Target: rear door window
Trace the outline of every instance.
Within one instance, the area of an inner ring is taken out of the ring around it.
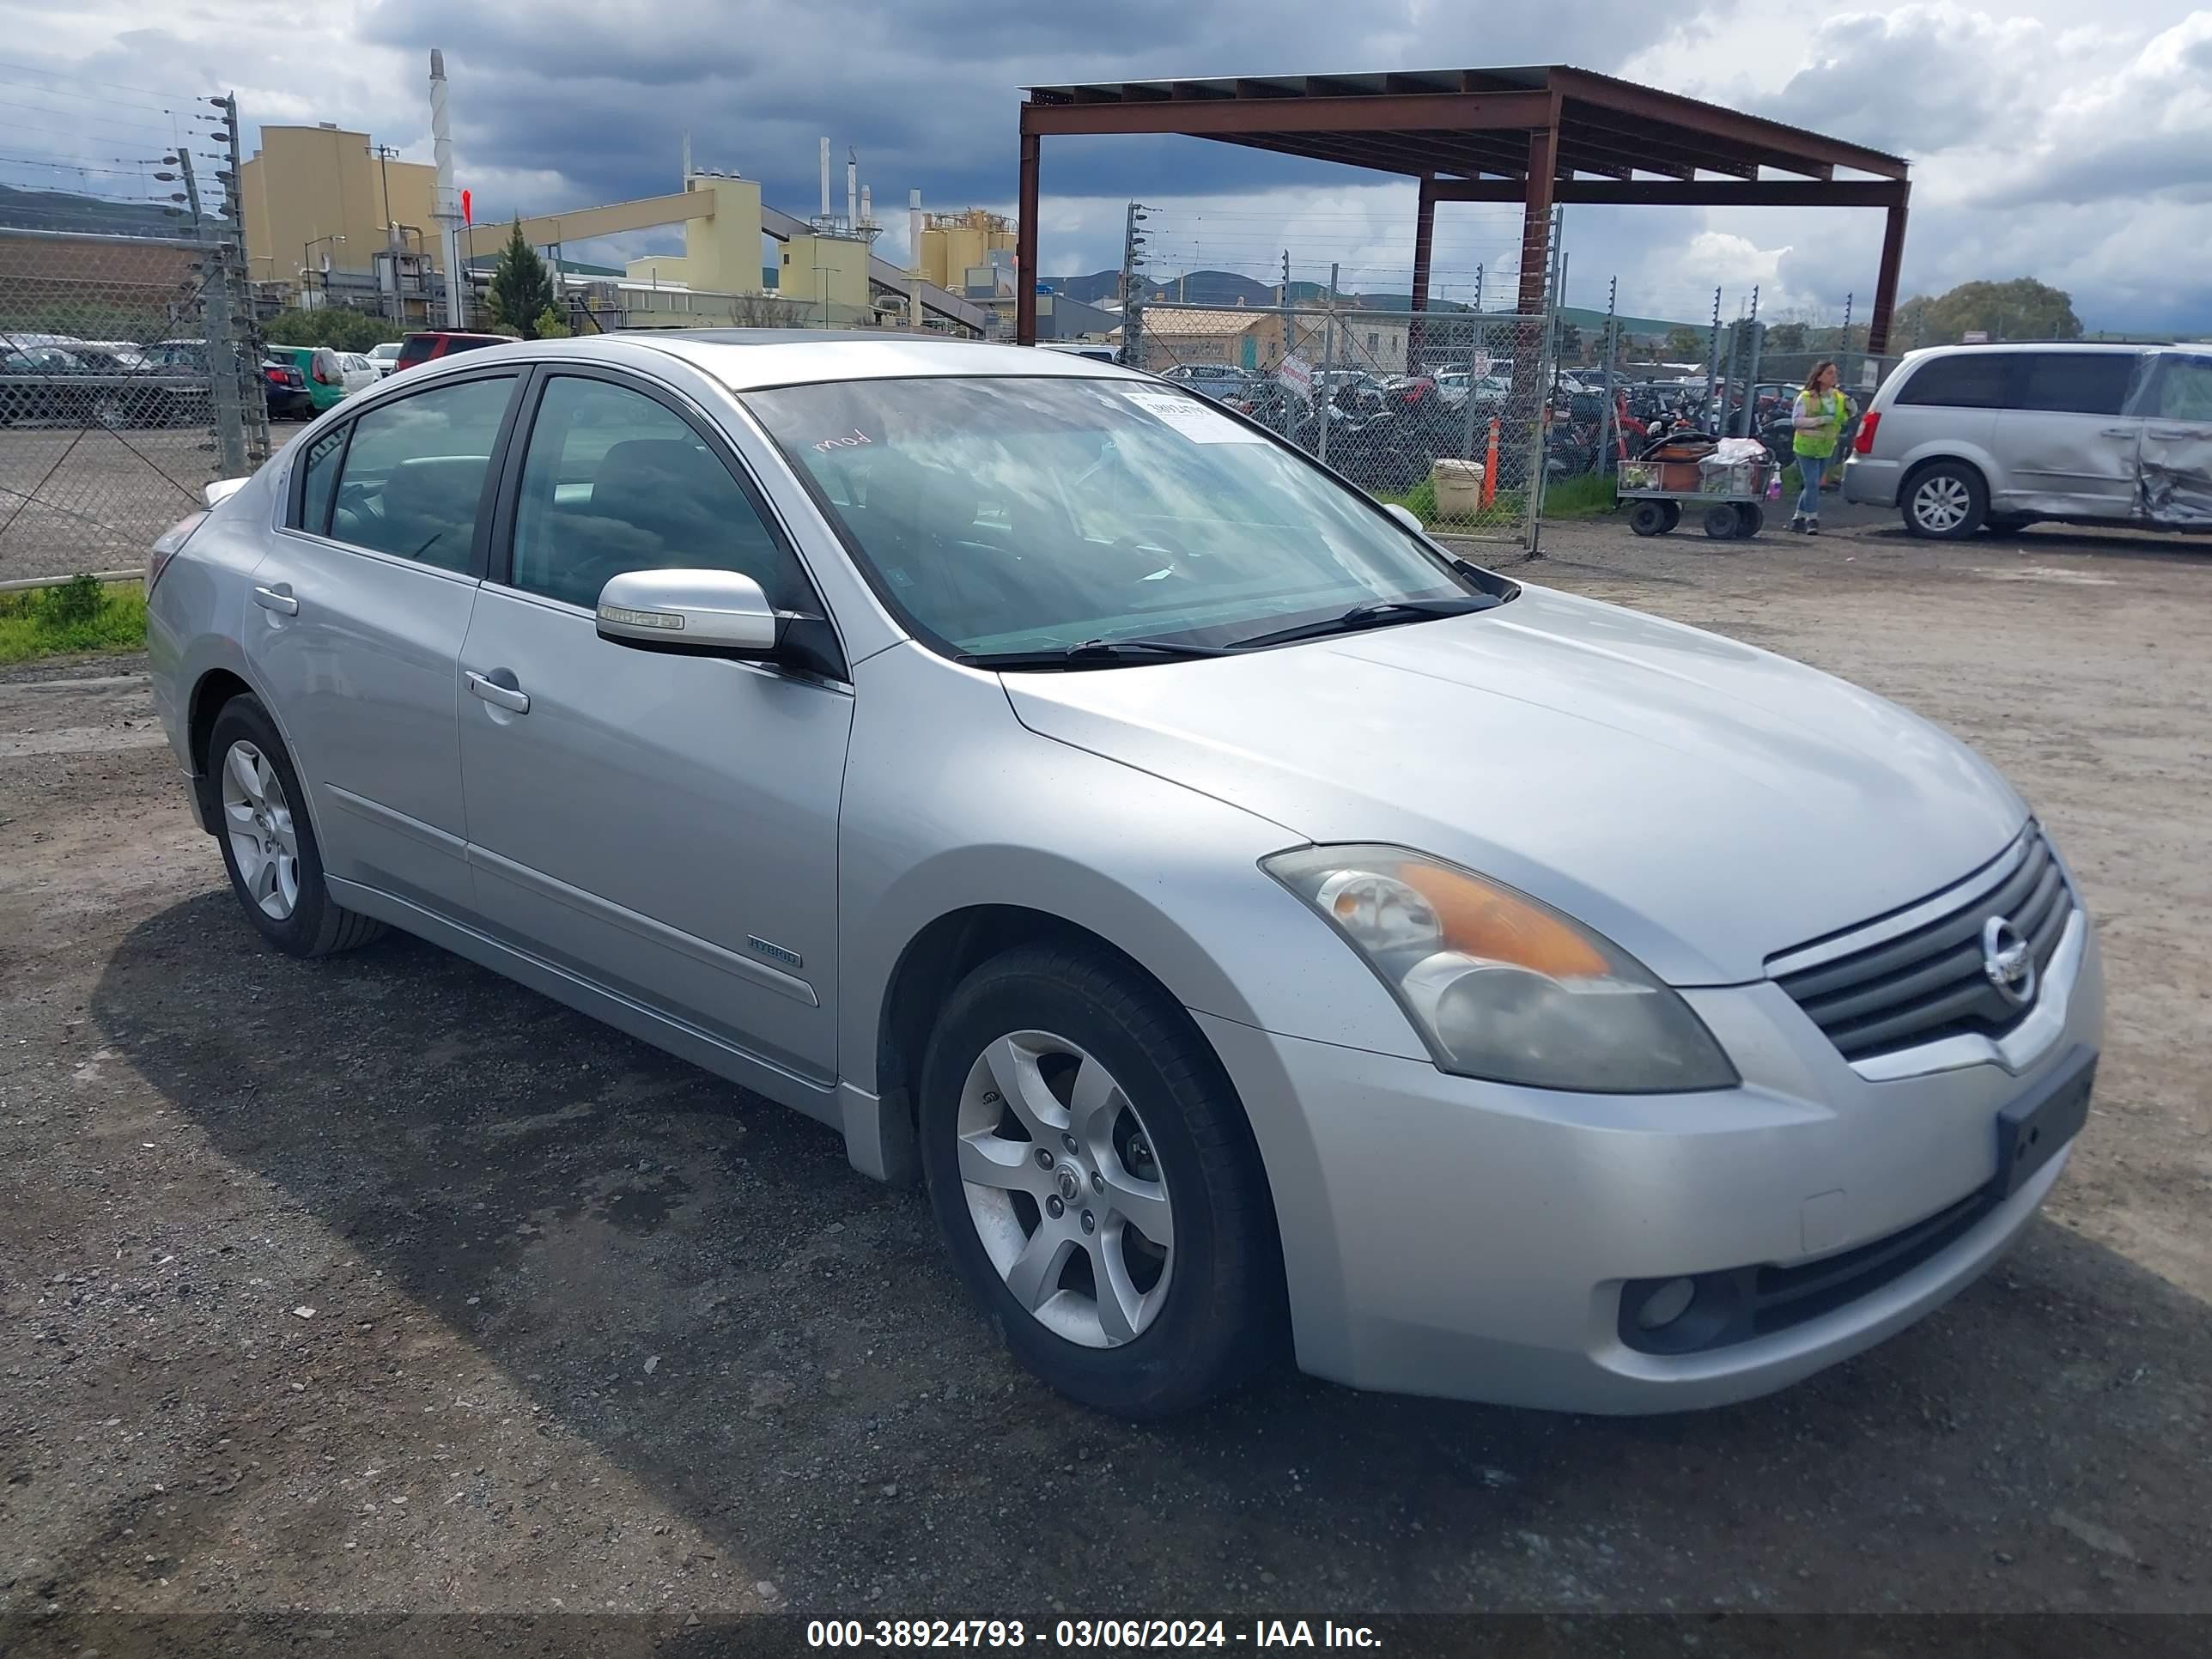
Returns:
[[[330,533],[338,540],[458,572],[471,568],[474,537],[486,479],[516,376],[499,375],[442,386],[369,409],[352,422],[353,434],[341,465]]]
[[[313,534],[327,536],[341,463],[349,428],[343,424],[321,435],[310,448],[306,457],[298,528]]]
[[[1916,368],[1896,399],[1899,404],[1986,409],[2006,408],[2017,354],[1973,352],[1931,359]]]
[[[2023,353],[2016,407],[2030,410],[2117,416],[2125,408],[2141,359],[2140,354],[2113,351]]]
[[[2194,422],[2212,422],[2212,356],[2188,356],[2175,355],[2164,357],[2151,403],[2153,418]]]

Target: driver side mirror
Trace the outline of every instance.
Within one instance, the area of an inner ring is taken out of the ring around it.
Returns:
[[[1383,504],[1383,510],[1410,532],[1425,540],[1428,538],[1425,527],[1417,514],[1401,503],[1391,502]]]
[[[752,577],[726,570],[647,569],[617,574],[605,584],[597,605],[596,629],[601,639],[641,649],[758,660],[775,655],[787,620],[770,605],[763,589]]]

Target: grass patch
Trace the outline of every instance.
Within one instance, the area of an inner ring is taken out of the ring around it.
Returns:
[[[1544,490],[1543,517],[1548,520],[1589,518],[1613,512],[1616,505],[1614,478],[1609,474],[1584,473],[1548,482]]]
[[[80,575],[57,587],[0,593],[0,665],[16,664],[56,654],[125,652],[145,648],[146,607],[143,590],[136,584],[102,585],[89,575]]]

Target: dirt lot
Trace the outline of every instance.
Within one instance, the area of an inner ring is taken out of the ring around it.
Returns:
[[[1137,1431],[1060,1403],[1014,1370],[956,1291],[920,1198],[856,1176],[836,1136],[405,938],[311,966],[270,954],[234,913],[214,847],[190,825],[134,662],[19,674],[0,702],[0,1624],[60,1653],[101,1645],[100,1610],[278,1614],[303,1631],[344,1611],[626,1612],[657,1632],[765,1607],[827,1613],[1711,1609],[2212,1612],[2211,1246],[2203,1221],[2212,1191],[2212,549],[2043,532],[1938,552],[1883,530],[1717,547],[1693,538],[1641,544],[1610,523],[1551,536],[1549,559],[1517,573],[1708,626],[1832,668],[1939,718],[2002,764],[2053,826],[2100,921],[2111,982],[2110,1042],[2087,1138],[2044,1219],[2007,1264],[1939,1315],[1878,1351],[1771,1400],[1687,1418],[1604,1421],[1363,1395],[1291,1377],[1193,1419]]]

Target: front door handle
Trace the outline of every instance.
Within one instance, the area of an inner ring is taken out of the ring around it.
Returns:
[[[2154,428],[2148,430],[2148,436],[2163,441],[2186,441],[2201,435],[2197,432],[2187,428]]]
[[[299,610],[298,602],[292,593],[290,584],[282,582],[270,586],[256,586],[252,591],[255,603],[264,609],[284,615],[296,615]]]
[[[515,685],[500,684],[497,678],[471,671],[465,671],[465,677],[471,691],[477,696],[498,707],[520,714],[527,714],[531,705],[530,697]],[[511,680],[514,677],[507,671],[494,671]]]

